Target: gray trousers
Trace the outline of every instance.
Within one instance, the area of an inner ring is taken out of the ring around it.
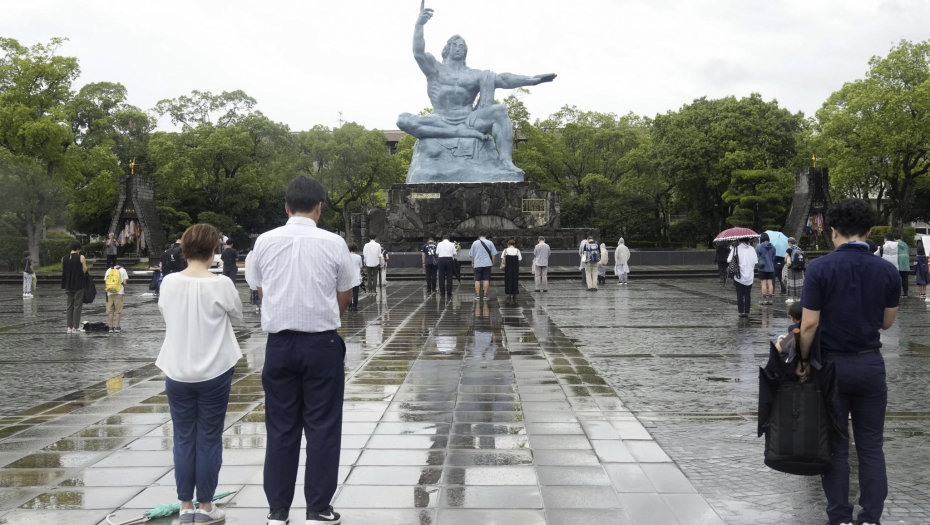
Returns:
[[[67,303],[67,323],[69,328],[80,328],[80,323],[83,304],[84,288],[76,290],[70,290],[66,291]]]
[[[378,284],[380,273],[380,266],[375,266],[371,267],[365,266],[367,280],[366,285],[368,294],[375,294],[379,283]]]
[[[32,293],[32,284],[33,274],[29,273],[23,272],[23,293]]]
[[[535,290],[548,290],[547,274],[548,266],[537,266],[535,276]]]
[[[589,262],[585,264],[586,281],[587,283],[587,288],[592,289],[597,289],[598,285],[598,270],[599,262]]]

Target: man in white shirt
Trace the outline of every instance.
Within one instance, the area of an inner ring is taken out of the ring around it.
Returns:
[[[452,281],[454,273],[454,261],[457,251],[454,243],[451,242],[448,234],[444,234],[442,240],[436,247],[436,255],[438,259],[438,282],[441,296],[452,295],[453,286]]]
[[[548,270],[549,259],[551,252],[550,248],[543,237],[538,237],[538,243],[534,249],[535,281],[535,292],[548,292],[547,270]]]
[[[377,291],[381,259],[382,247],[376,240],[376,235],[370,234],[368,243],[364,246],[362,255],[365,268],[366,284],[369,296],[375,296]]]
[[[121,329],[120,325],[125,287],[128,282],[128,273],[123,267],[118,264],[108,270],[105,276],[105,282],[111,272],[117,272],[119,280],[118,289],[112,292],[108,288],[107,292],[106,309],[109,320],[109,329],[110,333],[121,333]]]
[[[287,224],[263,234],[256,240],[251,271],[247,275],[248,283],[256,287],[262,297],[262,328],[269,333],[262,376],[265,399],[265,418],[267,442],[264,476],[264,490],[270,506],[268,525],[285,525],[293,502],[302,431],[307,435],[305,490],[308,523],[339,523],[340,518],[330,505],[337,486],[341,439],[345,345],[336,330],[341,326],[340,317],[351,301],[353,287],[359,284],[358,272],[343,238],[317,227],[326,193],[319,181],[300,175],[289,184],[286,194]]]

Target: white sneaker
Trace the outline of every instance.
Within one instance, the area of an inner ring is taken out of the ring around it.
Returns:
[[[73,333],[73,329],[72,328],[68,328],[67,331],[68,335],[69,334]]]
[[[194,525],[210,525],[222,522],[226,518],[224,511],[217,506],[215,504],[209,512],[202,509],[197,509],[194,518]]]

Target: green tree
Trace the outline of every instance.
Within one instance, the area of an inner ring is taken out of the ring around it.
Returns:
[[[817,113],[822,138],[820,144],[824,150],[833,182],[847,194],[878,192],[889,199],[891,222],[898,229],[911,214],[916,189],[930,170],[930,41],[915,43],[903,39],[886,57],[875,56],[869,62],[869,70],[865,78],[849,82],[831,96]]]
[[[159,202],[195,216],[202,210],[210,210],[238,220],[240,213],[258,206],[263,195],[274,191],[285,183],[288,169],[293,160],[294,146],[287,126],[272,121],[253,108],[255,101],[240,91],[215,95],[205,92],[194,91],[192,96],[160,101],[155,110],[161,115],[169,115],[173,123],[183,126],[179,133],[156,132],[148,144],[148,152],[154,166]]]
[[[679,204],[688,211],[690,220],[709,224],[718,231],[724,229],[735,205],[724,198],[724,194],[731,188],[735,170],[770,170],[784,168],[796,162],[798,150],[798,141],[805,125],[802,113],[794,114],[778,105],[777,101],[765,102],[759,94],[755,93],[741,100],[734,97],[712,100],[701,98],[675,112],[657,115],[652,129],[655,142],[655,156],[661,168],[679,179],[676,191]]]
[[[379,130],[369,130],[355,123],[349,123],[332,130],[324,126],[316,126],[309,131],[297,134],[298,159],[297,164],[298,170],[319,180],[327,191],[326,208],[341,215],[345,233],[351,234],[351,212],[362,205],[383,205],[383,190],[396,182],[403,182],[405,175],[402,158],[397,156],[390,156],[385,146],[385,135]]]
[[[58,56],[57,51],[66,39],[56,38],[47,43],[26,47],[9,38],[0,38],[0,120],[0,163],[6,195],[17,194],[17,200],[4,199],[3,206],[18,218],[27,234],[29,251],[36,262],[40,264],[40,241],[46,236],[46,218],[65,203],[65,191],[80,186],[89,175],[112,174],[118,169],[115,156],[105,147],[89,139],[85,148],[79,141],[85,137],[75,135],[76,118],[71,106],[74,96],[70,86],[80,73],[77,58]]]
[[[733,206],[733,213],[727,220],[730,225],[748,227],[758,232],[780,229],[786,217],[793,193],[793,176],[790,170],[737,170],[733,172],[730,188],[723,195],[724,201]]]

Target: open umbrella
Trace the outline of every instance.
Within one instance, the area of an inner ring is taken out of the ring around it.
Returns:
[[[131,525],[144,523],[153,519],[172,516],[180,511],[181,503],[179,502],[172,504],[160,504],[154,508],[145,512],[142,516],[127,521],[119,522],[114,522],[110,519],[116,514],[111,514],[106,517],[107,524],[112,525]],[[227,491],[214,495],[213,502],[222,499],[236,493],[236,491]],[[194,501],[195,507],[199,502]]]
[[[789,246],[787,237],[782,232],[770,230],[765,231],[769,236],[769,240],[775,248],[777,257],[784,257]]]
[[[726,241],[737,240],[741,238],[752,237],[759,237],[759,234],[750,229],[741,227],[727,229],[716,236],[713,242],[722,241]]]

